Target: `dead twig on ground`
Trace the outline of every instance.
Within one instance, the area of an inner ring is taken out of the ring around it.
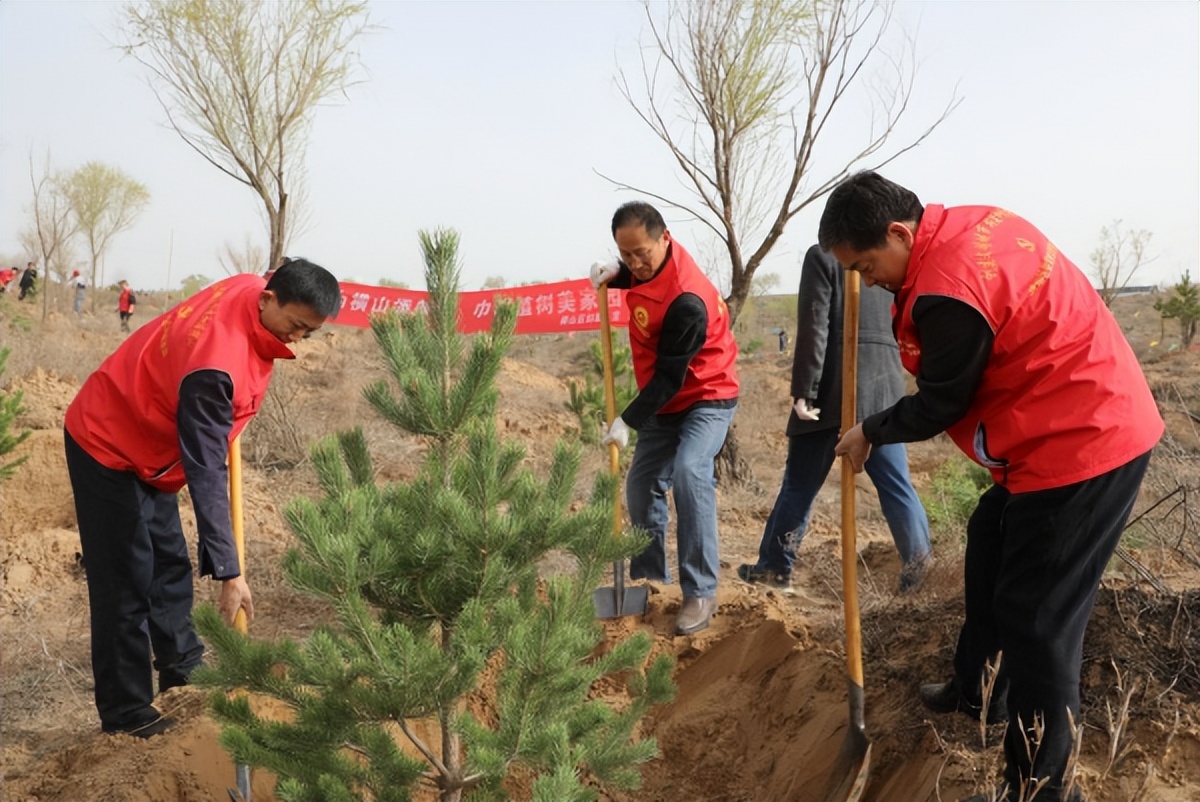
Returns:
[[[1108,760],[1100,779],[1106,778],[1119,759],[1123,757],[1133,745],[1133,741],[1122,746],[1122,737],[1128,724],[1131,699],[1137,689],[1137,682],[1133,679],[1126,688],[1124,678],[1114,659],[1110,661],[1116,676],[1115,688],[1118,694],[1119,702],[1115,712],[1111,700],[1105,699],[1106,721],[1106,729],[1109,739]]]
[[[982,704],[979,719],[979,729],[981,741],[981,747],[986,748],[987,744],[987,736],[988,714],[992,697],[999,674],[1000,667],[1003,655],[1003,650],[996,654],[995,658],[986,660],[981,679],[981,694]]]

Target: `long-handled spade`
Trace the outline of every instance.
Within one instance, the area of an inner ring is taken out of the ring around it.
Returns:
[[[643,614],[648,608],[648,592],[646,587],[625,587],[625,559],[620,558],[613,562],[614,583],[612,587],[597,588],[593,593],[593,601],[597,617],[603,619]],[[607,424],[611,426],[616,417],[616,396],[608,302],[608,284],[602,284],[598,291],[598,298],[601,326],[601,341],[606,414]],[[622,530],[621,491],[618,486],[614,498],[613,533],[620,534]],[[615,476],[619,476],[619,450],[616,443],[609,443],[610,472]]]
[[[866,786],[870,762],[871,744],[865,732],[864,707],[865,699],[857,573],[855,494],[855,471],[848,457],[841,459],[841,554],[846,635],[846,654],[848,677],[849,727],[835,762],[825,794],[820,798],[826,802],[858,802]],[[853,427],[856,421],[857,340],[859,313],[859,274],[853,270],[845,273],[845,302],[843,320],[842,404],[841,411],[842,433]]]
[[[236,550],[242,576],[246,575],[244,539],[244,528],[240,436],[231,443],[228,458],[230,509]],[[227,789],[232,802],[251,802],[250,765],[238,763],[236,769],[237,797],[233,789]],[[234,626],[237,631],[243,634],[248,633],[248,622],[244,610],[239,608],[235,615]]]

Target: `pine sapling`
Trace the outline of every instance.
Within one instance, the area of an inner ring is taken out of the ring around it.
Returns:
[[[216,694],[212,708],[225,726],[221,740],[237,761],[271,770],[280,777],[276,795],[286,802],[407,801],[419,786],[436,789],[441,801],[508,799],[517,775],[531,789],[532,799],[559,802],[596,799],[595,782],[626,788],[639,784],[639,766],[657,753],[653,739],[634,740],[635,725],[651,706],[668,700],[674,692],[668,658],[648,662],[650,638],[640,633],[601,651],[603,633],[595,620],[590,596],[610,562],[640,551],[645,539],[640,533],[612,534],[611,512],[618,486],[613,476],[601,476],[588,500],[576,497],[579,450],[559,442],[546,475],[533,475],[520,445],[500,439],[495,428],[496,378],[512,337],[518,309],[501,302],[489,332],[467,339],[458,333],[458,237],[452,230],[420,235],[430,299],[415,314],[375,317],[371,326],[389,375],[364,390],[372,406],[388,422],[427,441],[426,461],[409,482],[377,483],[368,445],[361,428],[341,433],[315,446],[312,459],[323,495],[293,502],[285,514],[299,544],[284,560],[288,583],[327,604],[330,618],[305,641],[253,642],[223,626],[211,607],[197,611],[197,625],[219,656],[196,680],[221,689],[239,687],[283,701],[289,712],[281,721],[257,716],[246,699]],[[569,553],[579,563],[575,577],[538,578],[537,563],[553,549]],[[624,682],[630,699],[618,709],[590,695],[601,679]]]

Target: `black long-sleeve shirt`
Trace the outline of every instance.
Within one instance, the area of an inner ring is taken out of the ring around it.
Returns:
[[[705,343],[707,331],[707,310],[700,296],[684,292],[672,301],[664,315],[657,346],[653,376],[620,416],[630,428],[639,429],[677,394],[684,384],[690,362],[699,352]],[[609,282],[609,286],[616,289],[628,289],[632,283],[632,274],[622,263],[620,273]]]
[[[972,402],[990,358],[994,339],[991,327],[979,311],[964,302],[944,296],[921,296],[913,306],[913,318],[921,345],[921,362],[919,374],[916,378],[917,392],[903,398],[891,407],[867,418],[863,423],[864,436],[873,445],[925,440],[945,430],[964,416]]]
[[[227,461],[229,436],[233,423],[233,381],[224,371],[208,369],[189,373],[180,383],[180,397],[176,417],[183,467],[197,522],[201,576],[210,575],[219,580],[231,579],[241,574],[233,535],[230,508]]]

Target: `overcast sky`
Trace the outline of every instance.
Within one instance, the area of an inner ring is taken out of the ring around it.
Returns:
[[[307,158],[310,227],[294,238],[288,253],[318,261],[343,279],[374,282],[384,277],[422,286],[417,230],[448,225],[461,231],[464,289],[476,289],[491,275],[511,284],[582,277],[592,261],[614,254],[607,224],[616,205],[635,196],[616,191],[597,172],[664,194],[683,196],[670,159],[620,96],[613,81],[619,67],[639,73],[638,42],[646,36],[642,6],[625,0],[513,2],[373,2],[370,14],[381,29],[363,42],[364,79],[342,103],[319,108]],[[1002,205],[1030,219],[1085,270],[1103,226],[1119,218],[1125,228],[1152,231],[1151,262],[1135,283],[1174,282],[1184,270],[1196,278],[1200,236],[1200,4],[1188,2],[913,2],[897,5],[893,43],[906,33],[915,36],[921,64],[910,125],[929,122],[957,91],[962,105],[928,140],[881,171],[914,190],[925,203]],[[24,261],[18,233],[30,224],[30,153],[39,166],[48,149],[54,167],[69,170],[93,159],[117,167],[148,186],[152,202],[133,228],[117,236],[106,260],[105,281],[127,278],[138,289],[174,287],[187,275],[223,276],[216,257],[224,245],[267,240],[252,192],[207,164],[170,130],[137,65],[113,49],[118,3],[6,0],[0,3],[0,259]],[[813,240],[823,200],[794,220],[762,269],[782,277],[781,291],[794,291],[804,250]],[[840,170],[837,158],[869,124],[869,106],[858,100],[847,105],[838,127],[814,158],[814,178]],[[710,233],[680,212],[667,213],[672,233],[697,256],[717,253]]]

